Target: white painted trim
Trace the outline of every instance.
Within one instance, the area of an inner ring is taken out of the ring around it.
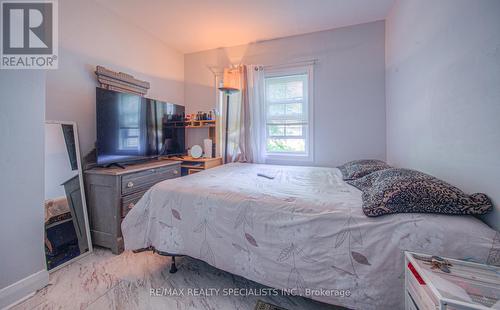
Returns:
[[[314,162],[314,81],[314,61],[299,65],[290,64],[285,67],[281,66],[276,66],[279,68],[264,69],[264,79],[270,77],[300,74],[307,74],[308,76],[307,96],[308,116],[308,126],[306,152],[305,154],[296,154],[292,153],[288,154],[268,153],[267,154],[266,147],[267,132],[265,128],[262,136],[261,147],[265,154],[264,155],[265,162],[271,164],[313,164]],[[261,115],[264,125],[265,123],[265,109],[262,109]]]
[[[8,309],[30,297],[38,290],[46,286],[49,282],[49,272],[45,270],[41,270],[8,286],[4,288],[0,289],[0,309]]]

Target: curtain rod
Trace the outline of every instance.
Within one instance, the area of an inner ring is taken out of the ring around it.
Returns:
[[[279,68],[292,66],[301,65],[313,65],[318,64],[319,60],[315,58],[316,59],[311,59],[307,60],[285,63],[275,64],[263,65],[260,67],[267,68]],[[222,74],[224,69],[220,67],[214,66],[207,66],[207,67],[216,77],[218,74]]]
[[[315,65],[320,60],[316,59],[309,59],[311,60],[306,60],[294,62],[287,63],[275,64],[263,65],[264,68],[283,67],[299,65]]]

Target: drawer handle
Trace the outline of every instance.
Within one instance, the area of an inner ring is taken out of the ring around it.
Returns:
[[[127,188],[132,188],[134,185],[134,183],[130,181],[127,183]]]
[[[180,174],[179,173],[179,171],[178,170],[174,170],[172,171],[174,175]]]
[[[149,172],[153,173],[157,171],[155,169],[151,169],[150,168]]]

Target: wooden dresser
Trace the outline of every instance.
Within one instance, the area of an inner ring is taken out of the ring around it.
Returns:
[[[122,253],[124,246],[121,230],[121,221],[139,200],[147,190],[157,183],[169,179],[176,178],[181,176],[181,162],[169,160],[155,160],[145,163],[132,165],[128,166],[124,169],[120,168],[96,168],[85,171],[85,181],[86,195],[91,234],[93,244],[111,249],[114,254]]]

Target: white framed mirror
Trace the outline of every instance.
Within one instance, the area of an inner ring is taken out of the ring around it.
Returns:
[[[47,270],[51,272],[61,268],[76,260],[92,253],[92,248],[83,179],[83,174],[80,153],[77,126],[75,122],[61,121],[45,121],[45,172],[44,176],[45,186],[45,194],[44,209],[45,219],[44,242]]]

